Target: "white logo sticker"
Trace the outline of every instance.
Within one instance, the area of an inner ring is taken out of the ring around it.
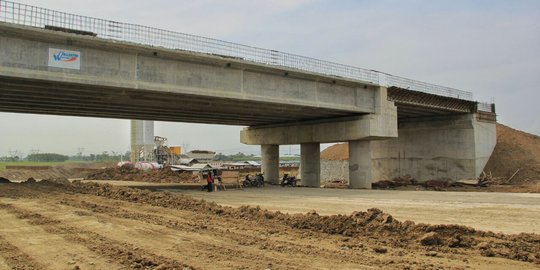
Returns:
[[[49,53],[48,66],[53,67],[72,69],[80,70],[80,60],[81,56],[80,52],[76,51],[72,51],[59,49],[49,48]]]

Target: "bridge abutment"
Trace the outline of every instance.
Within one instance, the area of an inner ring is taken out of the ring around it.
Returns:
[[[477,114],[468,114],[433,117],[427,117],[404,120],[400,120],[398,132],[399,136],[388,140],[373,142],[372,148],[373,154],[372,161],[374,181],[383,180],[390,180],[396,177],[408,175],[421,182],[433,179],[447,179],[454,180],[475,178],[480,175],[496,144],[496,121],[489,121],[479,120]]]

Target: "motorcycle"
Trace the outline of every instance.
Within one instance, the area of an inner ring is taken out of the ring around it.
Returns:
[[[288,176],[286,173],[283,177],[281,183],[279,184],[283,187],[287,186],[296,187],[296,181],[297,183],[296,177],[292,176]]]
[[[242,183],[243,187],[258,187],[256,188],[263,187],[264,185],[264,177],[257,175],[254,180],[253,178],[248,175],[246,175],[245,178]]]

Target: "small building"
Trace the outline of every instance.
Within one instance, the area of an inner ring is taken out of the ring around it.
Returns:
[[[261,166],[258,162],[252,161],[244,161],[240,162],[223,163],[222,167],[230,170],[237,170],[249,168],[260,168]]]
[[[204,150],[191,150],[193,151],[189,151],[187,154],[189,157],[197,160],[201,163],[208,163],[212,161],[216,153],[214,151]]]
[[[298,160],[293,160],[289,161],[280,161],[279,164],[280,167],[299,167],[300,165],[300,161]]]
[[[180,165],[172,165],[170,166],[171,170],[176,171],[183,171],[192,172],[194,176],[195,175],[196,175],[203,171],[211,170],[212,168],[210,165],[202,163],[197,163],[199,164],[193,164],[192,166]]]
[[[210,166],[216,169],[219,169],[223,168],[224,162],[222,161],[212,161],[208,163]]]
[[[193,166],[195,164],[202,163],[200,162],[196,159],[192,158],[181,158],[179,161],[180,165]]]

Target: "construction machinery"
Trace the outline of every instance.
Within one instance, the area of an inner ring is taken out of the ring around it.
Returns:
[[[159,164],[164,165],[169,165],[178,164],[180,160],[181,154],[181,147],[177,146],[173,146],[169,147],[167,142],[167,138],[158,136],[154,136],[154,148],[153,153],[155,161]]]

